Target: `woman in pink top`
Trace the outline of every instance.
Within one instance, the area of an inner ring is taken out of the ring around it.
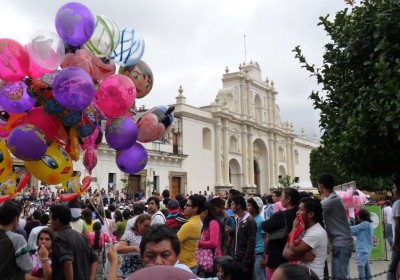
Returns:
[[[279,211],[284,211],[287,209],[283,207],[281,203],[281,195],[282,195],[281,191],[277,190],[275,190],[272,195],[272,199],[274,203],[273,209],[273,213],[275,213]]]
[[[108,233],[102,232],[101,233],[102,226],[100,222],[95,222],[93,225],[93,231],[88,233],[87,237],[88,239],[89,244],[93,247],[93,249],[99,253],[101,252],[104,247],[105,242],[109,242],[110,240]]]
[[[223,237],[222,236],[224,232],[223,230],[223,226],[212,206],[209,202],[205,202],[205,209],[200,215],[203,225],[199,243],[198,244],[198,249],[211,249],[214,259],[222,256],[222,251],[221,249]],[[212,277],[216,277],[216,270],[208,271],[202,270],[201,261],[199,262],[200,257],[199,252],[196,252],[196,258],[199,265],[199,272],[205,274],[203,275],[205,278]]]

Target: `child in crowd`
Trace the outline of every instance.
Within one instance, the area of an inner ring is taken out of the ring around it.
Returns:
[[[359,223],[356,225],[350,227],[352,235],[357,237],[356,244],[356,252],[355,261],[357,265],[359,275],[359,279],[371,279],[371,272],[369,262],[369,258],[372,248],[372,243],[374,232],[370,212],[365,209],[361,209],[358,214]]]

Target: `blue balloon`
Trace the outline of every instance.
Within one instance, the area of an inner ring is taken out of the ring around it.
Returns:
[[[144,53],[145,47],[145,43],[141,35],[136,31],[132,29],[124,28],[126,29],[121,30],[120,39],[119,44],[113,52],[111,57],[115,63],[121,66],[129,66],[134,64],[139,61],[142,57]]]

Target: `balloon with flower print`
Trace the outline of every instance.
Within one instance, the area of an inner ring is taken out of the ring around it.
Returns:
[[[5,80],[3,81],[13,82],[21,80],[29,74],[29,56],[27,52],[23,46],[18,42],[14,40],[6,38],[0,38],[0,79]]]
[[[91,11],[84,5],[80,3],[74,2],[70,2],[60,7],[56,15],[55,22],[57,32],[61,38],[68,44],[75,47],[79,47],[88,41],[92,35],[94,31],[95,27],[95,20],[93,15]]]
[[[33,108],[34,104],[35,104],[36,100],[30,96],[27,92],[27,86],[23,81],[9,82],[0,81],[0,103],[1,107],[9,113],[23,113],[28,111]]]
[[[59,104],[65,108],[70,110],[79,112],[85,109],[92,101],[95,93],[95,89],[94,84],[92,79],[85,71],[78,67],[67,67],[56,74],[52,85],[54,96],[56,100]]]
[[[130,107],[134,104],[136,96],[136,89],[134,83],[127,77],[123,75],[118,74],[114,74],[106,78],[101,82],[97,92],[97,96],[98,104],[101,109],[108,118],[113,118],[125,115],[128,111]]]
[[[32,35],[27,45],[27,49],[29,54],[30,59],[34,61],[38,65],[46,69],[52,70],[56,70],[60,65],[65,55],[65,50],[64,43],[59,36],[55,33],[51,31],[46,30],[38,31]]]

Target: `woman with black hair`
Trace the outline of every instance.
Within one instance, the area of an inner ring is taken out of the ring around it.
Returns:
[[[264,221],[261,225],[262,230],[268,234],[268,244],[266,252],[268,256],[267,263],[267,279],[271,279],[276,268],[283,263],[288,262],[282,255],[286,243],[289,232],[292,231],[293,221],[295,220],[300,200],[300,195],[296,188],[287,188],[283,189],[281,201],[282,206],[287,210],[283,211],[279,211],[273,214],[270,219]]]
[[[93,231],[88,233],[87,237],[90,245],[92,246],[94,250],[98,252],[98,254],[101,252],[104,247],[105,242],[109,242],[110,240],[109,236],[106,232],[101,232],[102,226],[100,222],[95,222],[93,225]]]
[[[223,239],[224,228],[211,203],[205,201],[205,207],[203,211],[200,215],[203,225],[197,251],[196,252],[196,257],[199,267],[198,272],[204,274],[204,277],[214,277],[216,273],[213,266],[213,260],[218,257],[222,256],[221,246],[224,238]]]
[[[219,280],[240,280],[244,279],[243,276],[241,263],[235,260],[225,260],[227,261],[223,261],[219,266],[218,264],[218,271],[217,276]]]

